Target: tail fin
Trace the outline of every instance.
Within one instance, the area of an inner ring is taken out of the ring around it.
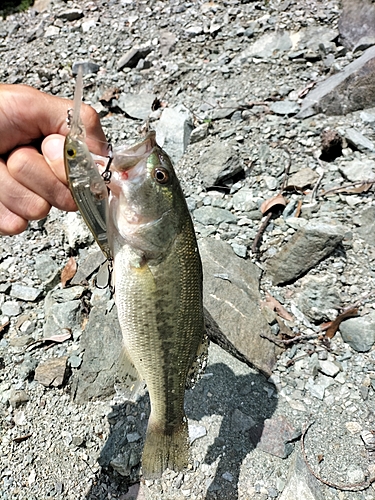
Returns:
[[[181,423],[170,431],[166,432],[160,430],[157,425],[153,424],[151,415],[148,425],[142,459],[142,468],[143,476],[147,479],[153,479],[161,476],[164,470],[168,468],[177,471],[181,471],[187,467],[189,459],[189,447],[188,424],[185,416]]]

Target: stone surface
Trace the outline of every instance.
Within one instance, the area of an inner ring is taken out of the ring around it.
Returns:
[[[277,32],[267,33],[258,38],[255,42],[250,45],[250,47],[241,52],[239,57],[242,62],[246,62],[254,58],[263,58],[265,59],[274,57],[283,52],[290,50],[292,47],[292,42],[289,33],[281,31]]]
[[[371,206],[363,210],[362,210],[360,214],[354,219],[355,223],[360,226],[355,229],[355,233],[361,238],[368,244],[375,247],[375,206]]]
[[[61,290],[50,291],[45,300],[45,310],[44,337],[49,337],[58,334],[60,334],[62,329],[70,329],[74,332],[81,329],[81,301],[79,300],[83,292],[83,287],[77,286]]]
[[[270,110],[274,113],[278,115],[294,115],[298,113],[300,109],[300,106],[295,102],[294,102],[286,100],[282,101],[277,101],[271,104],[270,106]]]
[[[319,176],[319,174],[314,170],[308,167],[306,167],[301,169],[297,172],[288,177],[287,186],[294,186],[302,190],[304,188],[314,185]]]
[[[325,276],[307,276],[301,279],[301,292],[299,295],[297,302],[299,309],[310,319],[316,322],[328,321],[332,315],[332,310],[337,310],[337,309],[341,303],[341,299],[336,287],[330,278]]]
[[[88,323],[81,337],[81,346],[84,351],[83,360],[79,370],[75,370],[73,374],[72,393],[74,400],[79,403],[93,399],[110,395],[114,393],[114,385],[117,377],[119,356],[121,352],[122,340],[122,336],[117,316],[117,310],[114,305],[110,312],[106,312],[106,300],[102,301],[97,301],[90,314]]]
[[[370,47],[360,57],[349,64],[342,70],[320,83],[311,91],[307,95],[304,100],[300,111],[297,116],[301,118],[307,117],[320,112],[324,112],[328,115],[338,115],[345,114],[349,112],[374,106],[375,104],[375,80],[374,76],[375,68],[375,47]]]
[[[39,364],[36,368],[35,371],[34,379],[38,382],[47,387],[51,386],[56,387],[63,385],[67,374],[67,359],[69,359],[66,356],[58,358],[52,358]]]
[[[375,178],[375,161],[367,158],[361,159],[355,159],[350,162],[347,162],[339,167],[339,171],[342,173],[345,178],[352,182],[363,181],[370,180]]]
[[[190,136],[193,129],[192,116],[189,110],[182,105],[172,108],[165,108],[156,126],[156,138],[158,145],[164,149],[170,157],[174,164],[178,162],[184,153],[190,141]]]
[[[267,374],[271,374],[278,350],[274,345],[265,339],[260,337],[260,334],[270,332],[269,325],[261,313],[259,305],[260,295],[258,290],[259,284],[259,270],[251,262],[238,258],[228,244],[219,240],[207,239],[201,241],[199,245],[204,269],[204,305],[222,332],[250,363]],[[215,276],[227,274],[229,279],[222,279]]]
[[[343,339],[346,342],[355,350],[359,352],[364,352],[369,351],[375,342],[375,313],[370,314],[362,317],[354,318],[350,318],[342,322],[339,329]]]
[[[122,56],[119,60],[117,64],[117,69],[120,71],[126,67],[129,68],[135,68],[140,60],[145,58],[151,51],[151,47],[133,47]]]
[[[96,63],[92,61],[82,60],[80,61],[75,61],[72,66],[72,71],[75,76],[78,72],[78,67],[82,67],[83,76],[84,75],[90,74],[94,73],[97,73],[101,67]]]
[[[212,145],[207,148],[202,154],[199,159],[198,166],[205,187],[209,187],[224,182],[239,173],[242,172],[243,168],[238,161],[238,157],[230,144],[226,144],[221,141],[215,141]]]
[[[236,223],[237,217],[228,210],[216,207],[208,206],[204,206],[194,210],[193,215],[195,219],[199,222],[204,225],[219,224],[223,222],[232,223]]]
[[[353,128],[347,128],[344,135],[348,143],[353,146],[360,151],[364,152],[367,151],[374,151],[375,149],[374,143],[362,134]]]
[[[325,498],[323,493],[321,484],[309,471],[301,455],[300,451],[296,449],[289,471],[286,485],[280,497],[280,500],[324,500]]]
[[[267,273],[271,278],[274,285],[289,282],[299,278],[305,272],[332,253],[333,251],[342,240],[344,232],[342,227],[332,224],[323,223],[319,221],[314,221],[297,230],[291,239],[283,247],[277,254],[269,259],[266,264]]]
[[[12,297],[25,301],[33,302],[37,300],[40,296],[42,292],[43,291],[32,287],[25,286],[20,284],[14,284],[11,289],[10,294]]]
[[[293,427],[284,416],[278,416],[264,421],[263,427],[261,430],[261,435],[257,447],[258,449],[281,458],[286,458],[291,454],[294,448],[294,444],[292,442],[300,436],[301,432],[293,428]],[[254,429],[251,434],[255,435],[258,429]]]
[[[358,49],[368,48],[362,44],[375,45],[375,8],[374,3],[370,0],[343,0],[342,5],[342,12],[339,21],[339,43],[351,50],[355,51]]]
[[[135,94],[122,93],[118,101],[118,105],[120,109],[132,118],[143,120],[146,120],[152,111],[151,108],[156,96],[152,94],[147,93]]]

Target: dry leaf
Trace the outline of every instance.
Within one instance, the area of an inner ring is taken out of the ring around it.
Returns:
[[[273,311],[274,311],[281,317],[288,321],[293,321],[293,318],[283,306],[281,305],[279,301],[272,296],[267,292],[266,293],[266,298],[265,302],[263,302],[264,305]]]
[[[63,342],[70,339],[72,336],[72,331],[67,328],[62,329],[65,333],[58,335],[56,335],[38,340],[34,342],[28,346],[27,350],[31,350],[38,346],[40,346],[45,343],[48,342],[62,343]]]
[[[17,443],[23,442],[24,441],[28,439],[32,436],[31,432],[30,434],[28,434],[14,438],[13,441]]]
[[[358,309],[356,308],[352,308],[337,316],[337,317],[334,321],[330,322],[331,324],[327,323],[324,325],[329,325],[327,328],[326,326],[320,329],[325,330],[326,330],[325,337],[326,338],[332,339],[335,335],[342,321],[348,318],[358,316]]]
[[[374,184],[369,182],[364,182],[364,183],[356,187],[348,188],[341,191],[342,193],[353,194],[359,194],[367,192],[372,186]]]
[[[61,283],[63,288],[64,288],[67,282],[73,278],[76,273],[77,269],[77,264],[74,258],[75,257],[70,257],[61,274]]]
[[[9,326],[10,322],[9,320],[2,325],[0,325],[0,333],[1,333]]]
[[[260,208],[260,209],[263,215],[264,214],[274,207],[277,206],[281,207],[279,206],[285,207],[286,205],[286,201],[283,196],[279,194],[263,202]]]

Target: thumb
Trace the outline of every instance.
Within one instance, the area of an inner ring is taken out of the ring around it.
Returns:
[[[43,155],[47,163],[53,172],[59,180],[65,184],[67,184],[64,162],[64,148],[65,136],[58,134],[51,134],[44,139],[41,146]]]

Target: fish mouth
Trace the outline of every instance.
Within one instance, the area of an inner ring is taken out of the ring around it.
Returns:
[[[141,161],[148,158],[153,149],[157,144],[155,131],[150,131],[147,135],[144,140],[126,149],[123,147],[114,150],[113,155],[113,160],[111,166],[111,170],[124,174],[128,172],[139,164],[144,166],[144,161]]]

